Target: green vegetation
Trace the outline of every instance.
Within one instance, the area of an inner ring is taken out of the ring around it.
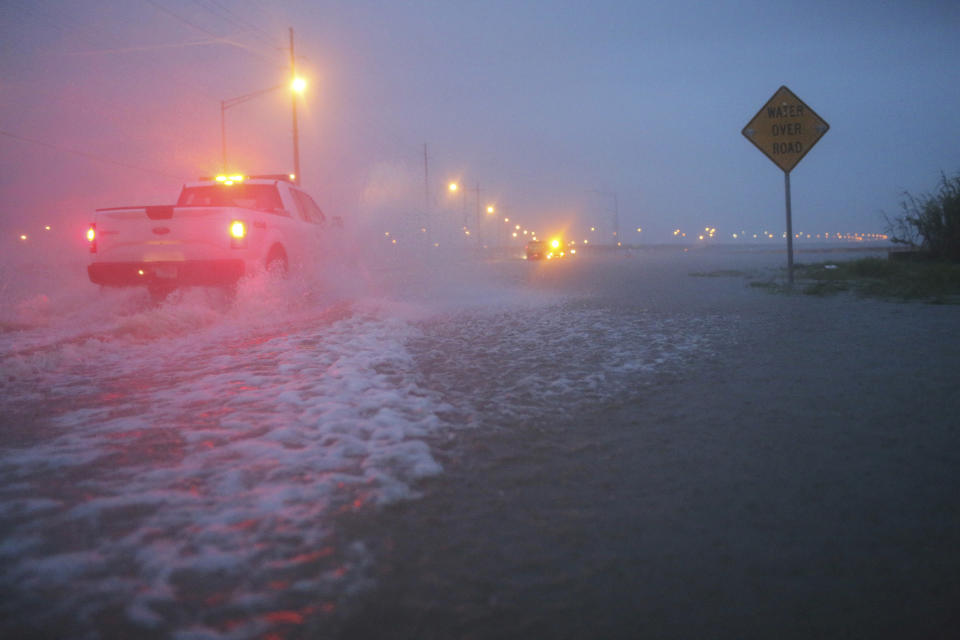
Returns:
[[[866,296],[890,299],[921,300],[937,303],[960,304],[960,264],[945,262],[913,261],[900,261],[877,258],[866,258],[849,262],[797,265],[795,271],[796,280],[802,292],[809,295],[827,295],[847,291]],[[755,286],[777,287],[769,283],[759,283]]]
[[[893,220],[887,219],[888,232],[892,241],[924,252],[934,259],[960,262],[960,174],[950,178],[941,173],[941,181],[937,193],[915,197],[908,192],[904,193],[904,199],[901,203],[903,214]]]
[[[901,202],[902,214],[893,220],[887,218],[887,230],[891,241],[913,250],[893,255],[896,259],[866,258],[849,262],[796,265],[794,274],[798,287],[792,288],[777,279],[753,282],[749,286],[780,293],[801,292],[808,295],[829,295],[841,292],[850,292],[860,295],[887,299],[920,300],[943,304],[960,304],[960,174],[949,178],[943,173],[936,193],[916,197],[907,192]]]

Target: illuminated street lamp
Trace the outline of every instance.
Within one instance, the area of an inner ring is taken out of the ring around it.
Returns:
[[[462,192],[463,214],[463,218],[464,228],[467,228],[467,189],[462,187],[458,182],[450,182],[448,185],[448,190],[452,195],[458,191]],[[475,228],[475,233],[478,242],[482,241],[480,229],[481,225],[480,185],[478,183],[475,189],[470,190],[475,191],[476,197]],[[493,213],[492,205],[486,209],[488,213]]]
[[[220,100],[221,108],[222,165],[222,171],[228,171],[227,157],[225,114],[227,109],[243,103],[265,94],[287,87],[291,90],[292,102],[293,165],[293,177],[295,184],[300,185],[299,139],[297,109],[297,96],[303,94],[306,89],[307,81],[296,74],[293,35],[293,29],[290,27],[290,50],[291,80],[289,84],[282,84],[225,100]]]
[[[465,230],[468,228],[467,220],[467,205],[466,198],[467,196],[466,189],[462,188],[458,182],[452,181],[448,183],[448,191],[451,195],[455,195],[458,191],[462,193],[462,216],[463,218],[462,223]]]
[[[292,123],[294,166],[294,183],[300,185],[299,140],[297,113],[297,96],[303,93],[306,87],[306,81],[297,75],[296,68],[294,50],[294,35],[293,28],[289,27],[290,55],[291,84],[292,108]]]
[[[268,88],[246,94],[225,100],[220,100],[221,120],[222,158],[221,170],[228,171],[227,158],[226,128],[225,121],[225,114],[226,110],[234,106],[244,103],[262,95],[281,89],[285,86],[281,84]]]

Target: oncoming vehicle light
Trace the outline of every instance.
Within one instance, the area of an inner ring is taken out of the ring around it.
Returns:
[[[97,242],[96,225],[95,223],[91,223],[86,233],[86,237],[88,241],[91,253],[97,253]]]
[[[246,226],[244,222],[239,220],[235,220],[231,222],[229,229],[229,234],[231,238],[231,247],[236,248],[242,248],[246,246]]]

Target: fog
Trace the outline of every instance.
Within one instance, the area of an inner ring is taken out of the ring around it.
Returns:
[[[0,627],[10,636],[147,637],[408,637],[580,637],[695,636],[842,637],[853,627],[873,636],[937,635],[956,627],[957,524],[956,307],[776,293],[785,278],[783,174],[739,133],[779,85],[786,84],[830,124],[830,130],[791,175],[798,260],[812,263],[886,254],[885,243],[856,248],[815,235],[883,232],[883,212],[895,213],[902,189],[923,192],[956,167],[960,126],[947,105],[959,104],[960,8],[951,3],[719,3],[435,2],[97,1],[34,3],[0,3],[0,531]],[[188,287],[155,301],[144,288],[104,289],[88,281],[85,231],[95,208],[173,203],[183,183],[221,170],[221,101],[258,94],[224,111],[228,166],[247,175],[292,171],[291,96],[277,86],[289,80],[289,27],[308,90],[297,101],[302,184],[331,218],[325,244],[286,279],[252,272],[232,289]],[[581,253],[561,260],[522,260],[523,243],[534,233],[575,240]],[[626,247],[610,252],[615,211]],[[767,242],[731,240],[767,231]],[[695,239],[703,228],[717,228],[718,238]]]
[[[597,226],[601,241],[611,233],[615,193],[624,242],[669,241],[671,230],[717,227],[724,238],[734,231],[783,231],[783,174],[740,135],[740,130],[780,84],[786,84],[832,125],[792,175],[795,232],[882,232],[883,212],[896,213],[901,192],[932,189],[939,171],[955,171],[958,124],[945,105],[958,103],[953,60],[958,57],[958,8],[952,3],[808,3],[803,10],[769,3],[670,3],[616,3],[446,4],[238,2],[226,7],[204,2],[53,2],[40,5],[15,0],[2,5],[2,101],[0,105],[0,216],[5,241],[48,224],[80,231],[95,207],[169,203],[182,182],[220,170],[220,102],[284,83],[289,76],[289,27],[294,27],[297,67],[310,83],[298,106],[302,180],[324,209],[379,233],[424,211],[449,219],[491,204],[529,229],[574,225],[578,231]],[[247,173],[275,173],[292,169],[290,95],[278,89],[226,110],[228,164]],[[470,189],[466,200],[451,198],[445,187],[453,179]]]

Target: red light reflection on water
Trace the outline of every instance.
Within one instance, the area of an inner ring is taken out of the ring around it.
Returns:
[[[315,605],[308,605],[297,610],[291,609],[278,610],[272,611],[262,614],[262,618],[268,622],[277,625],[302,625],[307,618],[318,613],[325,615],[329,615],[335,612],[336,608],[336,603],[332,601],[325,601]],[[282,638],[284,637],[280,632],[273,630],[265,638]]]
[[[350,502],[339,507],[337,511],[340,514],[358,510],[364,507],[364,505],[369,501],[369,493],[364,492]]]
[[[272,623],[285,624],[303,624],[304,616],[300,612],[287,610],[281,610],[266,613],[263,617],[268,621]]]
[[[114,466],[125,466],[142,465],[146,459],[154,464],[177,464],[184,458],[187,443],[176,429],[147,428],[107,433],[106,453],[110,464]]]
[[[286,559],[271,561],[268,566],[272,568],[282,568],[293,567],[314,562],[320,559],[326,558],[330,556],[335,552],[333,546],[327,546],[315,551],[303,553]]]

